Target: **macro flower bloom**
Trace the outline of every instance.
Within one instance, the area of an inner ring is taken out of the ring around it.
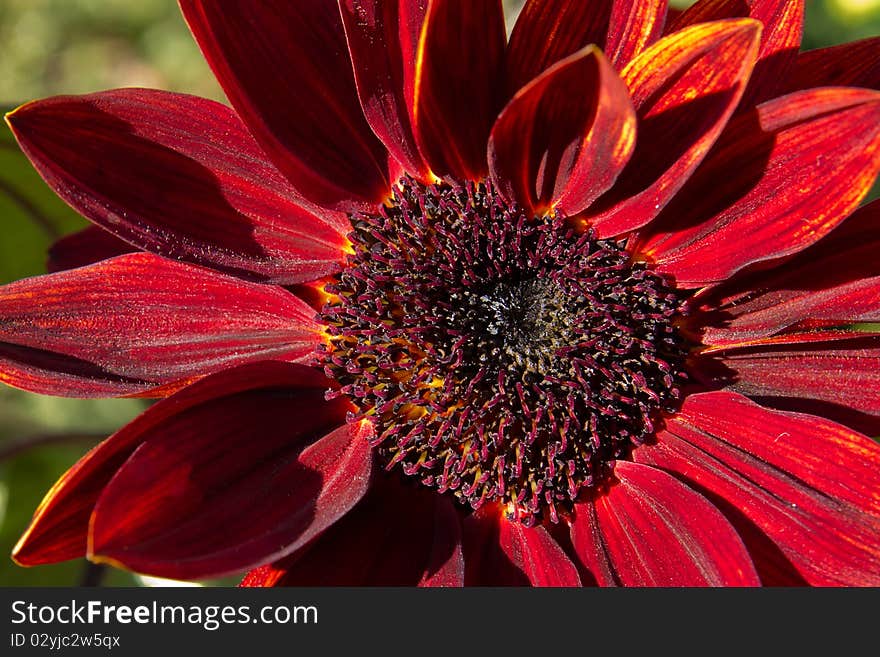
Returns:
[[[880,434],[880,332],[880,269],[880,204],[860,205],[880,167],[880,38],[799,54],[804,3],[796,0],[702,0],[685,12],[671,12],[664,0],[528,0],[508,40],[500,0],[278,0],[218,2],[181,0],[182,12],[234,109],[200,98],[154,90],[126,89],[30,102],[6,117],[24,152],[56,193],[96,225],[53,246],[49,273],[0,288],[0,379],[33,392],[73,396],[142,396],[162,399],[78,461],[49,492],[13,555],[24,566],[83,557],[158,576],[196,579],[249,570],[244,585],[386,584],[417,585],[876,585],[880,584],[880,447],[864,434]]]

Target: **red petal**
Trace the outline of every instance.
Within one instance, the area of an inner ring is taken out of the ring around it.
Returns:
[[[620,70],[633,59],[660,38],[666,19],[668,0],[643,0],[635,3],[630,0],[615,0],[610,14],[608,37],[603,50],[616,69]]]
[[[485,506],[464,520],[464,547],[466,584],[472,586],[526,585],[539,586],[580,586],[581,582],[576,568],[560,546],[550,535],[544,527],[539,525],[529,528],[518,522],[507,520],[496,506]]]
[[[417,61],[414,105],[416,137],[422,152],[436,176],[478,180],[487,173],[486,150],[489,134],[499,109],[501,79],[505,41],[505,28],[501,0],[431,0],[420,40]]]
[[[281,581],[286,571],[284,569],[282,565],[268,564],[251,570],[247,572],[240,583],[239,587],[266,587],[283,586]]]
[[[705,345],[735,345],[776,334],[782,330],[800,326],[808,327],[814,332],[805,334],[802,339],[821,340],[839,334],[835,339],[854,336],[852,331],[841,331],[835,328],[816,330],[817,325],[839,327],[859,322],[880,322],[880,265],[874,256],[880,251],[880,200],[861,208],[828,236],[776,268],[737,278],[709,294],[703,304],[706,314],[694,319],[705,327],[701,339]]]
[[[139,394],[163,385],[180,384],[195,377],[249,361],[271,359],[296,361],[309,358],[321,338],[322,327],[314,321],[314,310],[284,289],[246,282],[194,266],[181,264],[148,253],[125,255],[82,268],[22,280],[0,288],[0,380],[17,387],[45,394],[92,397]]]
[[[232,110],[213,101],[160,91],[125,89],[75,97],[60,97],[28,103],[7,117],[24,152],[55,192],[90,220],[143,250],[220,269],[254,279],[288,283],[311,280],[340,269],[347,221],[328,212],[322,220],[293,202],[297,193],[267,160]]]
[[[671,32],[698,23],[736,17],[748,17],[761,21],[764,27],[757,63],[741,104],[745,108],[778,95],[795,64],[803,33],[804,9],[805,0],[712,0],[701,0],[680,15],[671,27]]]
[[[428,169],[417,148],[412,128],[411,115],[418,39],[427,9],[426,1],[394,0],[387,2],[376,0],[339,0],[360,101],[367,121],[389,151],[404,167],[406,171],[418,177],[425,177]]]
[[[596,44],[618,70],[658,38],[663,27],[667,6],[665,0],[647,0],[640,2],[617,0],[593,0],[589,2],[571,2],[567,0],[528,0],[520,13],[510,37],[506,67],[507,98],[511,96],[549,67],[590,44]]]
[[[515,200],[530,213],[541,214],[556,206],[567,217],[578,213],[610,187],[630,157],[635,141],[635,115],[625,86],[596,47],[590,46],[553,66],[518,92],[499,117],[493,128],[489,144],[489,162],[493,181],[508,198]]]
[[[462,549],[462,540],[461,521],[458,512],[451,502],[444,496],[438,496],[435,504],[434,527],[434,537],[430,555],[418,586],[427,587],[460,587],[464,585],[464,570],[465,566]]]
[[[629,64],[621,74],[630,90],[639,120],[635,153],[614,188],[589,211],[587,218],[601,236],[611,236],[623,233],[648,223],[684,184],[690,174],[704,158],[736,107],[753,64],[760,30],[760,25],[748,18],[697,25],[661,39]]]
[[[880,89],[880,36],[861,40],[825,48],[807,51],[799,54],[792,72],[786,80],[786,91],[793,91],[823,86],[853,86]]]
[[[183,389],[166,400],[159,401],[134,420],[89,452],[64,474],[48,493],[34,515],[33,521],[15,548],[14,559],[24,565],[35,565],[82,557],[86,554],[89,519],[100,494],[116,472],[145,440],[173,418],[221,399],[234,404],[239,398],[253,395],[254,391],[277,389],[323,389],[330,383],[314,368],[279,362],[264,361],[237,367],[209,376]]]
[[[195,579],[232,573],[286,556],[311,541],[347,513],[364,496],[370,476],[371,454],[365,431],[370,425],[347,425],[320,437],[340,422],[346,403],[323,402],[324,389],[276,389],[256,391],[210,401],[153,427],[143,438],[143,443],[117,472],[99,497],[90,524],[89,557],[144,573],[176,579]]]
[[[777,544],[779,548],[811,585],[879,585],[880,577],[880,445],[844,427],[818,417],[767,410],[734,393],[714,392],[688,396],[679,414],[668,420],[666,430],[658,435],[658,444],[637,449],[634,454],[636,461],[660,467],[727,500]]]
[[[120,255],[135,252],[136,248],[116,237],[110,232],[95,226],[90,227],[64,237],[55,242],[49,249],[47,264],[47,271],[52,272],[62,271],[96,263]]]
[[[577,514],[572,527],[572,541],[578,555],[602,586],[751,586],[760,584],[749,555],[736,531],[719,511],[703,497],[662,471],[635,463],[618,461],[614,472],[620,482],[593,502],[577,505]]]
[[[343,210],[372,209],[388,194],[390,178],[387,152],[368,126],[359,102],[338,5],[330,0],[261,0],[257,2],[216,2],[201,0],[179,0],[184,17],[230,101],[270,157],[304,197],[325,207]]]
[[[412,586],[417,584],[461,586],[463,569],[461,553],[459,519],[449,499],[424,489],[404,487],[390,478],[382,478],[359,505],[304,550],[278,563],[248,574],[242,586]]]
[[[768,102],[734,121],[719,141],[711,156],[654,224],[638,249],[653,261],[661,271],[675,276],[678,286],[698,287],[720,281],[750,264],[795,253],[818,241],[851,213],[870,188],[880,166],[880,94],[872,91],[842,88],[823,88],[794,94]]]
[[[571,2],[567,0],[527,0],[517,19],[510,37],[505,65],[507,97],[511,97],[519,90],[552,65],[590,44],[604,45],[607,35],[613,0],[597,0],[589,2]]]
[[[714,383],[753,397],[803,398],[828,402],[852,408],[865,413],[880,415],[880,338],[872,336],[823,343],[765,344],[759,341],[746,348],[734,349],[713,355],[725,369],[716,378]]]

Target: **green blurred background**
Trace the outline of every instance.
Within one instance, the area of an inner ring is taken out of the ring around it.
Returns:
[[[120,86],[145,86],[181,91],[223,100],[223,96],[189,34],[173,0],[0,0],[0,108],[9,109],[26,101],[55,94],[88,92]],[[7,556],[42,497],[55,480],[91,446],[137,414],[146,404],[139,400],[77,400],[42,397],[0,386],[0,585],[71,585],[99,579],[106,585],[157,585],[163,583],[117,571],[103,573],[81,561],[30,569],[16,567]],[[58,237],[87,224],[52,195],[20,153],[4,124],[0,132],[0,284],[43,272],[46,249]],[[805,50],[880,34],[880,0],[807,0]],[[516,0],[506,0],[511,24],[520,3]],[[672,3],[680,8],[691,3],[686,1]]]

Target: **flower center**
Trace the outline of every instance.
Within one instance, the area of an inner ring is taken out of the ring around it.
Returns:
[[[332,300],[321,311],[332,339],[318,351],[325,370],[358,408],[357,419],[368,418],[375,426],[374,448],[389,469],[399,465],[403,472],[476,508],[489,501],[503,503],[509,515],[529,524],[547,518],[554,521],[578,499],[608,482],[612,460],[625,457],[652,432],[658,412],[672,410],[679,394],[685,350],[673,322],[684,306],[667,282],[642,263],[632,263],[622,244],[575,231],[562,216],[530,217],[496,193],[490,183],[424,185],[406,177],[399,182],[391,201],[375,214],[353,216],[350,238],[354,251],[345,270],[326,289]]]

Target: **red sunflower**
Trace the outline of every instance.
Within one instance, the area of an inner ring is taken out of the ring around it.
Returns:
[[[163,91],[129,89],[31,102],[7,116],[25,154],[58,194],[96,225],[55,245],[48,274],[0,289],[0,378],[13,386],[53,395],[164,397],[74,465],[50,491],[14,552],[18,563],[31,565],[81,557],[171,578],[202,578],[251,569],[244,584],[880,585],[880,446],[865,436],[880,426],[880,333],[866,322],[880,322],[880,205],[858,207],[880,168],[879,39],[800,54],[802,0],[703,0],[674,18],[664,2],[530,0],[507,41],[500,0],[279,0],[219,2],[180,0],[184,16],[234,107]]]

